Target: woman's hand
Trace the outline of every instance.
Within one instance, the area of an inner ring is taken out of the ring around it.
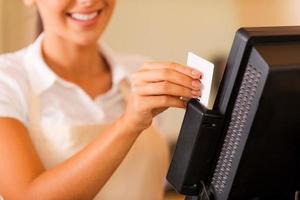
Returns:
[[[154,117],[165,110],[170,107],[185,108],[187,103],[183,99],[195,98],[201,96],[201,84],[200,80],[202,76],[201,72],[195,70],[175,63],[165,62],[147,62],[142,66],[140,70],[132,75],[131,82],[132,92],[129,97],[127,107],[123,116],[123,118],[127,125],[138,132],[142,131],[150,126]]]

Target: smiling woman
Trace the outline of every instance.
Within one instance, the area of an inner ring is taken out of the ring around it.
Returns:
[[[187,103],[178,97],[195,98],[201,94],[200,80],[202,73],[173,62],[147,62],[143,57],[119,55],[98,41],[105,29],[112,14],[115,4],[115,0],[24,0],[26,5],[36,7],[40,14],[45,30],[31,45],[18,51],[0,56],[0,194],[6,199],[62,199],[141,200],[161,200],[163,196],[164,179],[168,163],[168,150],[167,145],[157,128],[152,125],[153,118],[170,107],[185,108]]]

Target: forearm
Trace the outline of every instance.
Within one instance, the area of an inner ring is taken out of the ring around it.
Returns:
[[[138,135],[138,133],[132,133],[132,131],[124,127],[123,123],[120,120],[113,125],[97,137],[94,141],[81,151],[61,164],[51,169],[44,172],[33,180],[27,189],[25,194],[28,199],[61,199],[65,200],[70,199],[92,199],[104,185],[122,161],[130,149]]]

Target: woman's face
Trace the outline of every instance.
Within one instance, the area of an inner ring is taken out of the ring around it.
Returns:
[[[43,23],[46,34],[53,36],[57,36],[63,38],[81,45],[88,45],[96,42],[105,29],[106,26],[112,14],[115,3],[115,0],[30,0],[36,4],[40,13]]]

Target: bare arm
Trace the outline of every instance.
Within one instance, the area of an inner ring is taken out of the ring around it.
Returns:
[[[26,129],[21,123],[15,120],[2,118],[0,121],[0,156],[1,160],[0,171],[0,194],[9,199],[75,199],[92,199],[102,187],[121,162],[137,137],[138,133],[128,129],[124,126],[120,120],[105,131],[99,135],[97,139],[80,152],[66,161],[50,170],[45,171],[32,145]]]
[[[21,199],[25,200],[38,199],[53,199],[57,200],[82,199],[92,199],[104,185],[122,161],[140,133],[151,125],[153,117],[169,107],[175,107],[184,108],[186,104],[178,96],[184,96],[189,98],[194,97],[200,94],[200,73],[196,73],[190,69],[173,63],[148,63],[138,72],[132,78],[132,86],[133,92],[130,97],[126,110],[121,118],[117,120],[114,124],[98,136],[92,143],[69,159],[57,166],[49,170],[45,170],[30,140],[28,132],[22,123],[16,120],[7,118],[0,118],[0,194],[10,200]]]

